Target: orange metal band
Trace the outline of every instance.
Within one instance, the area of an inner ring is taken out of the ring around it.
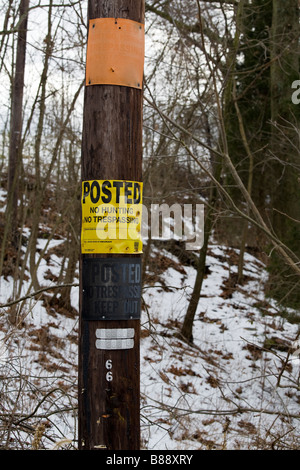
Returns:
[[[117,85],[130,87],[142,89],[144,63],[145,45],[144,24],[130,20],[118,18],[98,18],[89,21],[89,31],[87,48],[86,71],[86,85],[107,84]]]

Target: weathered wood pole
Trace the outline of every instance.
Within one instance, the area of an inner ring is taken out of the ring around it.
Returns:
[[[79,355],[79,438],[78,449],[83,450],[138,450],[140,446],[140,307],[139,296],[141,251],[125,253],[121,250],[104,251],[105,243],[99,243],[99,250],[82,250],[80,258],[80,326]],[[92,72],[87,71],[84,104],[82,147],[82,208],[86,206],[85,196],[91,200],[90,220],[97,220],[92,210],[99,213],[105,207],[92,204],[107,202],[110,196],[124,190],[125,182],[142,182],[142,103],[143,95],[141,83],[126,85],[103,83],[97,83]],[[119,65],[115,50],[123,57],[126,63],[128,54],[139,54],[127,33],[115,45],[115,49],[110,52],[112,27],[118,28],[117,34],[126,30],[128,24],[138,26],[144,36],[144,0],[88,0],[89,24],[87,58],[92,62],[97,55],[97,46],[92,45],[89,53],[89,42],[98,27],[97,19],[103,20],[102,42],[99,47],[102,51],[99,57],[111,56],[111,66],[104,73],[116,76]],[[133,202],[133,186],[129,183],[126,190],[132,197],[129,201]],[[130,309],[123,305],[129,305],[134,296],[134,307]],[[104,66],[100,58],[96,70]],[[85,223],[87,228],[89,217],[85,217]]]

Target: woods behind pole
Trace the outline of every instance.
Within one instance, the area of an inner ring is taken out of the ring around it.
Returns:
[[[82,148],[82,219],[80,273],[80,326],[79,361],[79,449],[138,450],[140,446],[140,344],[141,255],[142,249],[140,236],[142,192],[142,86],[144,39],[144,0],[89,0],[88,5],[88,16],[89,22]]]

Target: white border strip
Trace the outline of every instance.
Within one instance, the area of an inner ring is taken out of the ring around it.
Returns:
[[[117,350],[132,349],[134,345],[134,340],[132,339],[113,339],[107,340],[109,339],[99,340],[100,339],[96,340],[96,348],[100,350]]]
[[[133,328],[114,328],[112,329],[96,329],[96,338],[103,339],[124,339],[133,338],[135,333],[135,332]]]
[[[134,345],[134,339],[135,332],[133,328],[125,328],[121,329],[115,328],[113,329],[96,329],[96,348],[102,350],[113,350],[128,349],[132,349]]]

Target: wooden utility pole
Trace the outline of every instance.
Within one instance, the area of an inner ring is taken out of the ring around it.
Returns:
[[[80,269],[80,331],[79,354],[79,450],[138,450],[140,446],[140,362],[139,353],[140,325],[141,247],[139,241],[121,236],[122,240],[118,240],[112,235],[105,238],[105,232],[120,226],[111,224],[110,211],[117,217],[141,205],[142,187],[142,74],[144,43],[144,0],[88,0],[88,16],[89,22],[82,148],[82,223]],[[140,209],[130,220],[140,221]],[[118,204],[122,198],[125,202],[121,210]]]

